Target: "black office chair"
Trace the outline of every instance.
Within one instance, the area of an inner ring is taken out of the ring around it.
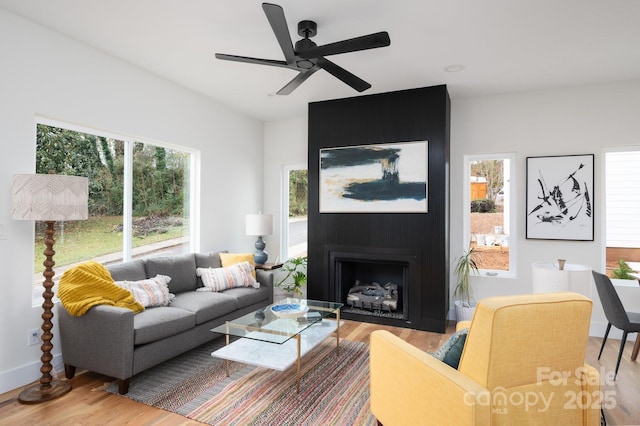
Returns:
[[[623,336],[621,342],[614,376],[614,380],[616,379],[618,370],[626,341],[628,333],[633,333],[640,332],[640,313],[626,312],[622,303],[611,281],[608,276],[592,271],[597,291],[602,304],[605,315],[608,321],[608,323],[600,351],[598,358],[599,360],[612,325],[623,331]]]

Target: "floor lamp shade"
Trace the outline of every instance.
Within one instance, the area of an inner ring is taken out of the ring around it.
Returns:
[[[273,233],[273,215],[260,213],[258,214],[250,214],[246,215],[246,227],[245,225],[246,235],[253,236],[258,236],[258,239],[255,244],[256,251],[254,253],[254,259],[257,264],[265,264],[268,258],[268,253],[264,249],[266,246],[261,236],[270,235]]]
[[[21,174],[13,176],[12,195],[12,218],[20,220],[53,221],[60,221],[83,220],[88,218],[88,179],[83,177],[49,174]]]
[[[29,404],[39,403],[51,400],[66,394],[71,390],[71,382],[54,380],[51,374],[53,368],[51,364],[52,339],[53,297],[54,256],[55,232],[54,225],[56,221],[67,221],[88,219],[88,179],[84,177],[50,174],[14,175],[12,185],[12,218],[20,220],[46,221],[45,237],[44,288],[42,306],[43,310],[41,371],[42,376],[38,384],[30,386],[21,391],[18,397],[19,402]]]

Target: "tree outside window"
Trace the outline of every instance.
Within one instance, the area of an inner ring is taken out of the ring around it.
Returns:
[[[190,153],[146,143],[116,139],[44,124],[37,124],[36,172],[83,176],[89,178],[89,219],[85,221],[56,222],[56,278],[60,277],[65,269],[79,262],[94,259],[106,264],[123,261],[124,252],[133,252],[132,257],[142,257],[163,252],[168,250],[181,252],[189,250],[189,205]],[[35,245],[34,280],[39,285],[43,268],[44,256],[41,249],[44,223],[36,222]],[[131,175],[131,191],[126,191],[125,173],[127,144],[132,144]],[[132,217],[130,229],[125,229],[123,212],[127,203],[131,204]],[[131,241],[133,251],[124,249],[125,241]],[[131,201],[125,199],[125,194],[131,192]]]

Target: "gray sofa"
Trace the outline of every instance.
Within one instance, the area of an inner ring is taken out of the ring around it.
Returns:
[[[113,279],[117,281],[127,280],[134,281],[153,277],[158,274],[170,276],[169,291],[177,296],[166,306],[148,308],[137,314],[129,309],[105,305],[95,306],[82,316],[72,316],[60,305],[58,309],[61,347],[66,377],[72,379],[77,367],[118,379],[120,395],[128,392],[130,377],[219,336],[210,330],[226,321],[259,309],[273,302],[273,275],[271,271],[256,270],[256,276],[261,288],[245,287],[228,289],[220,292],[204,292],[195,290],[203,286],[201,280],[196,274],[196,268],[221,267],[220,257],[218,252],[152,258],[122,263],[108,267]]]

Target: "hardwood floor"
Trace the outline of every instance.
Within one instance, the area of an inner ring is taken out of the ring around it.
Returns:
[[[191,421],[181,416],[135,402],[127,398],[102,391],[102,386],[111,380],[107,377],[88,372],[76,375],[72,381],[73,389],[70,393],[58,399],[37,405],[24,405],[16,402],[20,389],[0,395],[0,425],[50,425],[54,426],[87,425],[199,425],[203,423]],[[608,425],[640,425],[640,404],[638,400],[640,393],[640,362],[631,362],[630,357],[633,344],[627,343],[621,364],[617,380],[613,381],[610,376],[615,366],[620,340],[609,340],[606,345],[601,360],[596,360],[602,339],[593,337],[588,340],[587,362],[600,370],[605,379],[603,390],[608,392],[611,407],[604,410]],[[442,345],[453,331],[455,325],[449,324],[446,334],[442,334],[350,321],[346,321],[341,330],[341,337],[348,340],[367,342],[372,331],[378,329],[385,329],[425,351],[434,351]]]

